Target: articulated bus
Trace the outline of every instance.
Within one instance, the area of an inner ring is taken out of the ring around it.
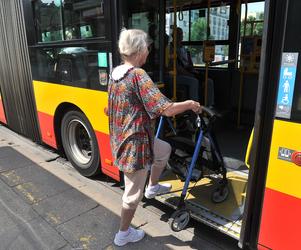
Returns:
[[[62,153],[81,174],[88,177],[101,173],[122,182],[122,173],[114,166],[109,141],[108,118],[104,111],[107,106],[107,87],[111,70],[120,63],[117,45],[119,33],[123,27],[142,29],[148,33],[152,43],[152,50],[144,67],[153,80],[167,96],[175,100],[183,100],[189,98],[187,89],[177,85],[176,71],[168,69],[167,63],[170,58],[170,43],[177,26],[183,30],[183,44],[190,52],[194,69],[199,75],[202,94],[208,90],[208,79],[212,80],[214,88],[214,107],[220,114],[215,127],[216,137],[226,164],[229,193],[228,198],[220,203],[212,203],[210,193],[214,186],[208,178],[192,184],[186,201],[191,210],[191,217],[237,239],[240,248],[255,249],[301,249],[300,235],[301,187],[299,183],[301,176],[301,59],[299,54],[301,50],[300,16],[301,2],[297,0],[276,1],[204,0],[16,0],[10,1],[0,0],[0,123],[38,143],[46,144]],[[184,183],[172,171],[162,179],[173,183],[172,193],[156,198],[174,208]],[[200,97],[201,105],[206,103],[206,97]]]

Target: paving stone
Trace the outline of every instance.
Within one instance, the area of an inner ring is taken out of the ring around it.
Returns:
[[[45,250],[43,249],[55,250],[59,249],[65,246],[67,242],[59,235],[57,231],[53,229],[50,225],[40,218],[37,218],[21,226],[9,228],[9,230],[6,230],[6,233],[2,234],[1,240],[1,244],[0,249],[23,250]]]
[[[24,166],[22,161],[29,160],[39,163],[46,159],[42,154],[36,153],[37,147],[20,136],[12,136],[13,132],[5,128],[5,135],[0,125],[0,153],[5,154],[0,159],[6,159],[7,152],[11,152],[8,162],[0,161],[0,220],[0,250],[35,250],[54,249],[58,250],[83,249],[120,249],[112,244],[112,242],[119,225],[119,212],[120,208],[116,209],[116,205],[121,203],[122,191],[114,188],[106,178],[84,181],[80,175],[72,168],[72,174],[66,167],[69,163],[61,165],[57,162],[49,162],[36,165],[32,163]],[[141,226],[149,233],[141,242],[131,243],[121,249],[210,249],[236,249],[237,241],[227,245],[223,241],[226,236],[204,225],[200,227],[199,223],[191,223],[199,225],[179,233],[171,232],[161,210],[163,206],[157,206],[150,201],[141,204],[144,208],[139,208],[134,219],[141,218],[148,224]],[[89,204],[82,204],[87,202],[87,197],[77,198],[76,191],[52,175],[44,175],[42,171],[37,171],[41,167],[46,167],[51,172],[55,168],[54,174],[71,184],[75,183],[77,188],[84,188],[85,192],[93,200],[96,196],[103,201],[104,197],[98,194],[103,191],[108,198],[105,207],[98,206],[89,210]],[[54,211],[57,216],[61,215],[63,223],[59,224],[51,223],[47,213]],[[21,158],[21,164],[12,167],[14,157]],[[59,199],[57,204],[62,204],[55,208],[55,199]],[[14,181],[12,178],[17,176],[21,178]],[[74,194],[67,196],[63,195],[69,192]],[[106,185],[105,190],[99,187]],[[69,206],[74,203],[74,208]],[[7,167],[1,168],[3,164]],[[114,202],[115,198],[119,200]],[[5,205],[1,204],[2,200]]]
[[[100,206],[69,221],[58,226],[57,229],[61,234],[69,243],[73,248],[82,249],[93,249],[97,250],[102,249],[112,243],[115,233],[119,226],[119,217],[106,209],[106,208]]]
[[[50,161],[56,160],[59,156],[60,155],[52,151],[41,148],[41,146],[34,145],[25,147],[22,147],[22,145],[19,147],[15,147],[15,149],[21,153],[21,154],[26,155],[27,158],[37,163],[49,162]]]
[[[35,163],[34,162],[31,166],[27,166],[22,168],[7,171],[0,173],[0,178],[4,180],[9,186],[15,186],[28,182],[34,182],[32,181],[44,183],[48,182],[48,183],[58,179],[55,176],[45,170],[41,168]]]
[[[24,167],[29,165],[33,165],[34,163],[23,155],[16,151],[15,149],[11,147],[10,149],[3,149],[7,151],[7,152],[6,156],[0,158],[0,172]]]
[[[33,182],[29,182],[18,185],[14,187],[13,188],[14,191],[24,198],[24,199],[27,203],[32,204],[36,203],[46,198],[60,193],[65,191],[69,189],[71,189],[71,187],[59,179],[55,178],[53,175],[49,175],[49,178],[43,182],[40,181],[42,180],[36,180]]]
[[[98,206],[98,203],[94,201],[75,189],[72,189],[46,199],[33,205],[33,209],[51,224],[55,226],[65,222]]]
[[[13,249],[12,246],[18,239],[20,234],[21,236],[22,232],[22,227],[14,225],[15,226],[5,224],[5,228],[4,230],[0,230],[0,239],[1,244],[0,246],[0,250],[16,249],[16,247],[15,245]],[[25,244],[23,244],[23,250],[24,249],[27,249],[25,248],[24,248]],[[28,247],[27,247],[28,250],[30,248]],[[3,222],[2,220],[1,223]]]
[[[70,244],[66,244],[65,246],[57,250],[79,250],[81,249],[76,249],[71,246]]]
[[[9,146],[0,146],[0,158],[4,158],[6,157],[13,152],[13,149]],[[0,143],[4,143],[4,141],[0,141]]]
[[[17,175],[15,170],[9,170],[11,171],[7,171],[0,173],[0,179],[2,179],[7,185],[11,187],[15,186],[24,182],[24,180],[23,182],[19,175]],[[25,166],[24,168],[26,168]]]
[[[0,225],[4,225],[6,227],[0,226],[0,235],[6,231],[7,227],[11,226],[22,225],[31,220],[39,216],[29,205],[25,203],[23,199],[10,189],[7,185],[0,181],[0,191],[1,189],[0,196]],[[1,237],[0,240],[1,243]]]
[[[117,249],[128,250],[137,250],[148,249],[163,250],[167,250],[174,249],[160,243],[159,241],[155,240],[157,238],[153,238],[147,235],[145,235],[145,236],[141,241],[134,243],[129,243],[122,247],[115,246],[113,243],[101,249],[106,250],[113,250]]]

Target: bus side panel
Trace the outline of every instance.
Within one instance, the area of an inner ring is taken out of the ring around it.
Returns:
[[[95,131],[96,133],[97,138],[100,152],[101,156],[101,158],[102,172],[107,175],[118,181],[120,181],[119,169],[118,168],[113,166],[112,154],[110,146],[110,139],[108,134],[100,133],[102,132]]]
[[[273,135],[270,154],[267,179],[264,199],[259,237],[258,243],[263,246],[273,249],[285,250],[288,249],[301,249],[300,232],[301,217],[300,213],[301,209],[301,190],[300,186],[301,174],[301,167],[296,165],[288,159],[286,160],[279,159],[279,147],[297,151],[301,151],[301,142],[300,138],[301,124],[277,120],[274,121]]]
[[[0,95],[0,122],[7,124],[6,117],[5,116],[2,100]]]
[[[300,230],[301,218],[300,214],[301,208],[301,200],[295,197],[267,188],[265,191],[264,206],[262,217],[261,225],[259,242],[263,245],[267,246],[272,249],[301,249],[300,234]]]
[[[270,249],[260,245],[259,244],[257,249],[260,250],[270,250]]]
[[[271,249],[264,246],[258,245],[257,248],[257,250],[271,250]]]
[[[43,142],[52,147],[57,149],[57,145],[55,136],[54,125],[54,117],[43,112],[38,111],[38,118],[42,140]]]
[[[107,105],[107,92],[74,87],[69,86],[37,81],[33,81],[36,104],[38,112],[38,116],[42,138],[43,142],[51,146],[56,148],[57,144],[55,140],[54,127],[54,116],[57,109],[60,104],[67,103],[75,105],[83,112],[90,122],[95,132],[98,142],[99,149],[100,151],[102,172],[116,180],[119,181],[119,171],[117,167],[113,166],[112,161],[112,155],[110,150],[108,118],[104,112],[104,109]]]

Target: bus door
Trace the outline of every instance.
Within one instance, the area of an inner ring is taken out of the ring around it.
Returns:
[[[300,31],[301,19],[299,11],[301,8],[301,2],[297,0],[287,1],[286,12],[286,23],[283,48],[281,55],[280,66],[279,72],[274,72],[279,75],[277,99],[269,158],[267,178],[266,182],[260,227],[258,246],[259,249],[301,249],[300,232],[301,217],[300,213],[301,209],[301,188],[300,184],[301,176],[301,35]]]
[[[147,33],[150,40],[149,51],[149,55],[146,63],[143,67],[150,76],[154,82],[158,82],[162,81],[162,72],[163,60],[164,60],[162,51],[164,39],[164,24],[161,19],[162,11],[164,12],[164,1],[160,0],[147,1],[137,0],[133,1],[127,0],[119,0],[118,3],[119,13],[120,11],[118,27],[119,31],[123,28],[134,29],[139,29],[143,30]]]

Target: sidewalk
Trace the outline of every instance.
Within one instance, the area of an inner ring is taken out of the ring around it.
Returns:
[[[119,214],[121,207],[121,199],[122,191],[104,184],[99,181],[86,178],[80,175],[64,160],[58,159],[58,155],[14,133],[0,125],[0,250],[9,249],[15,250],[20,249],[36,250],[53,249],[119,249],[112,242],[119,223]],[[144,229],[147,235],[141,242],[130,244],[120,249],[238,249],[234,247],[223,247],[218,243],[197,237],[192,231],[186,230],[176,233],[171,231],[166,221],[162,220],[162,215],[153,208],[139,206],[133,222],[134,226]]]

